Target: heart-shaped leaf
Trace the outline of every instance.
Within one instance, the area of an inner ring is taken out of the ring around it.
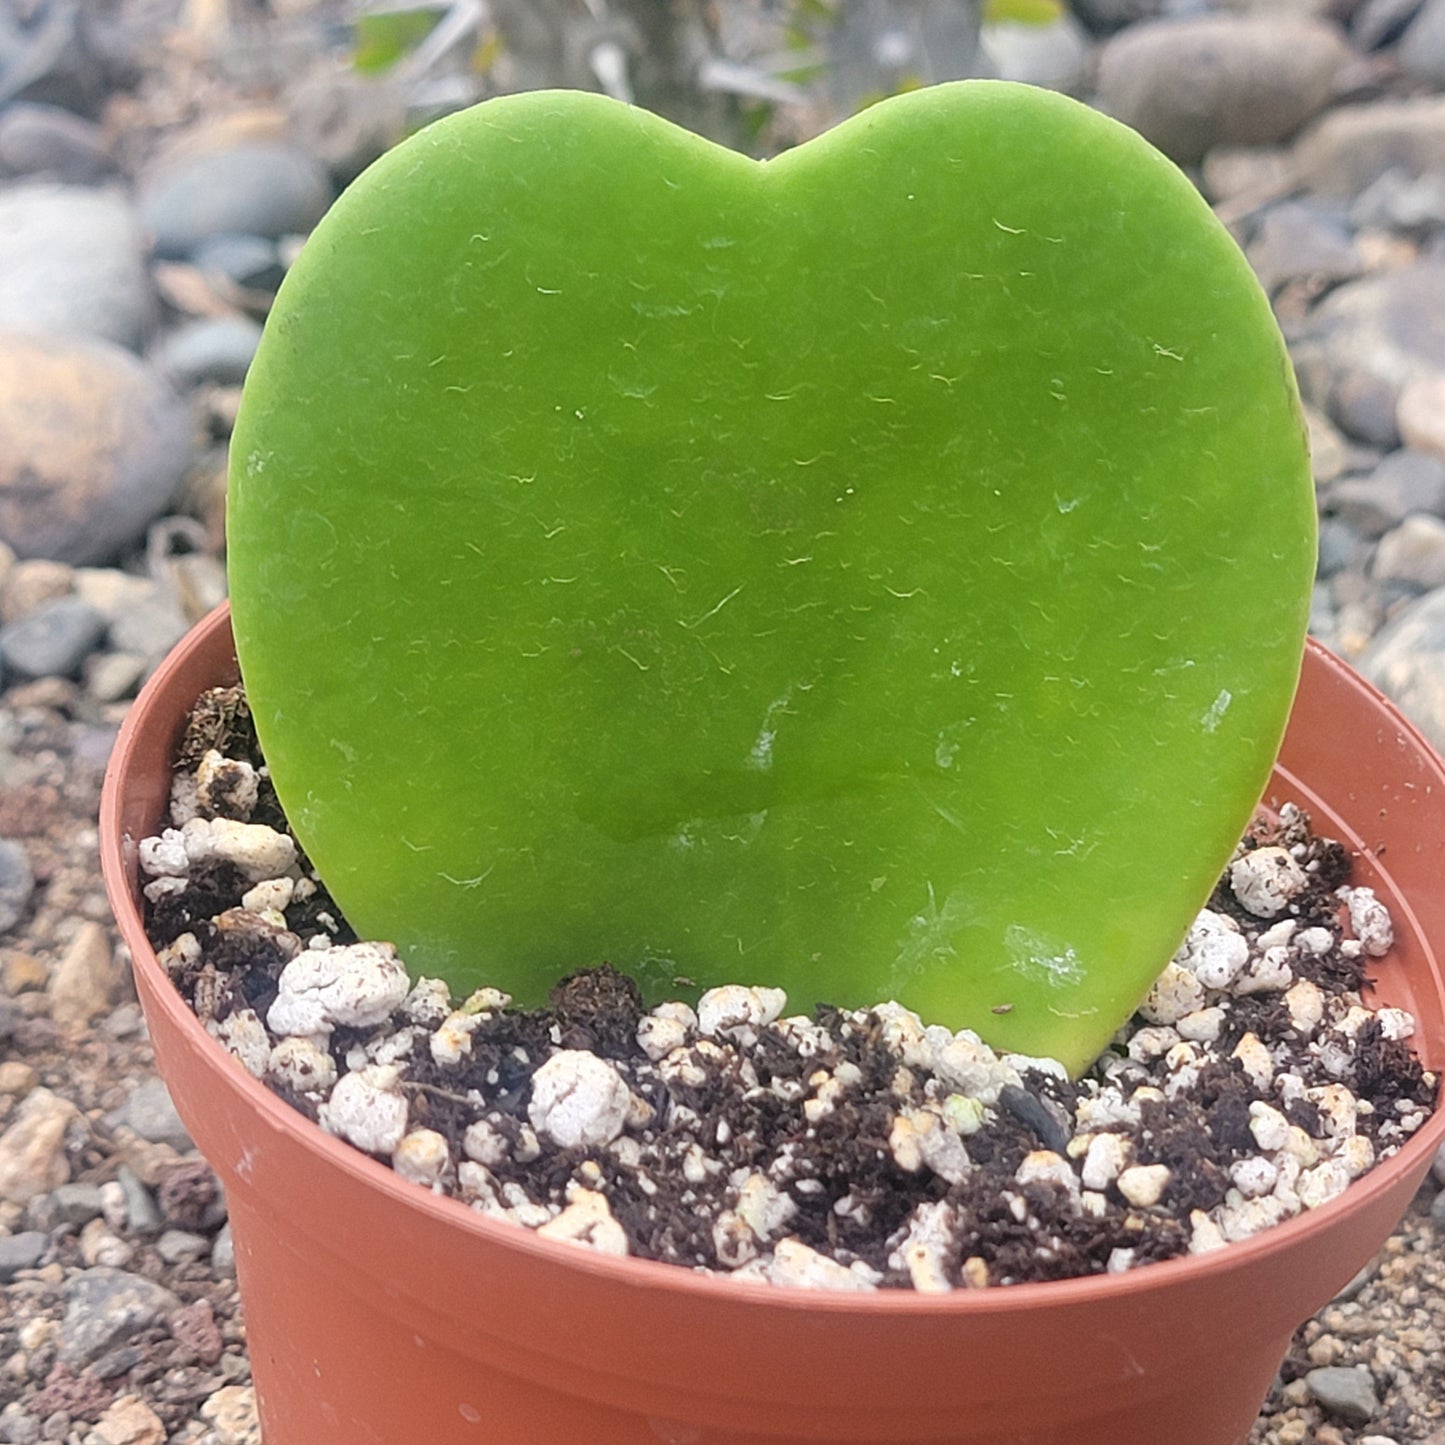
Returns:
[[[334,206],[284,284],[250,375],[233,444],[230,538],[234,618],[242,666],[279,793],[302,842],[355,925],[399,943],[415,968],[538,998],[563,970],[608,958],[660,993],[675,977],[783,985],[796,1006],[900,999],[933,1020],[1082,1067],[1135,1005],[1209,891],[1267,778],[1298,672],[1312,569],[1314,505],[1296,396],[1271,313],[1238,251],[1182,175],[1128,130],[1064,98],[1020,87],[968,81],[886,101],[800,149],[758,164],[599,96],[546,92],[499,99],[438,123],[382,159]]]

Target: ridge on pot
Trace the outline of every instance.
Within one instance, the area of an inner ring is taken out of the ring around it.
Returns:
[[[152,680],[127,720],[110,767],[102,813],[103,864],[162,1068],[189,1128],[226,1183],[267,1445],[501,1441],[755,1445],[788,1441],[1234,1445],[1244,1439],[1296,1324],[1326,1302],[1380,1244],[1408,1203],[1445,1131],[1439,1114],[1398,1152],[1328,1205],[1224,1250],[1111,1276],[937,1296],[804,1294],[703,1276],[649,1262],[608,1259],[477,1216],[454,1201],[435,1198],[318,1130],[249,1077],[205,1033],[158,966],[141,920],[134,844],[165,815],[172,751],[196,694],[236,675],[224,609],[197,628]],[[1268,802],[1296,801],[1359,854],[1359,882],[1376,887],[1397,921],[1397,947],[1379,968],[1379,996],[1416,1014],[1426,1065],[1445,1065],[1445,896],[1445,767],[1394,709],[1336,659],[1312,645]]]

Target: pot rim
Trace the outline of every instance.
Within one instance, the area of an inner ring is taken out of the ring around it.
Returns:
[[[1080,1306],[1199,1280],[1238,1268],[1329,1231],[1336,1220],[1387,1190],[1445,1144],[1445,1102],[1397,1151],[1354,1182],[1336,1199],[1212,1252],[1160,1261],[1120,1273],[924,1294],[911,1290],[834,1291],[797,1289],[702,1272],[659,1261],[608,1255],[541,1236],[522,1226],[482,1215],[458,1200],[404,1180],[380,1160],[327,1133],[248,1074],[204,1029],[155,957],[132,892],[137,839],[126,836],[122,823],[123,774],[139,735],[150,725],[150,711],[198,647],[229,628],[229,603],[223,602],[193,627],[151,676],[121,725],[105,775],[99,819],[102,872],[109,898],[136,972],[144,976],[153,1004],[161,1008],[189,1046],[209,1057],[222,1085],[238,1092],[269,1127],[291,1135],[358,1182],[390,1196],[399,1209],[418,1211],[486,1243],[620,1285],[780,1310],[864,1317],[982,1315],[1033,1307]],[[1391,701],[1313,638],[1307,638],[1305,664],[1336,675],[1378,708],[1404,744],[1415,748],[1432,785],[1445,793],[1445,761]],[[1286,768],[1274,774],[1302,794],[1312,791]]]

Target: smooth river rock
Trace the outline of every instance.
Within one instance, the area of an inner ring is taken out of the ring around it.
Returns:
[[[89,336],[134,348],[141,343],[150,317],[152,298],[139,222],[127,200],[117,191],[29,182],[0,193],[0,329]]]
[[[44,557],[73,564],[105,562],[135,542],[170,503],[190,467],[192,441],[189,413],[170,387],[152,369],[119,348],[100,342],[10,335],[0,335],[0,537],[21,557]]]
[[[1219,144],[1269,145],[1289,137],[1328,102],[1334,77],[1351,55],[1337,28],[1316,20],[1218,15],[1143,23],[1123,31],[1106,44],[1099,60],[1097,100],[1101,109],[1132,126],[1178,162],[1194,162]]]

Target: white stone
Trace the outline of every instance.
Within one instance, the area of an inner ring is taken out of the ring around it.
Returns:
[[[1076,1202],[1080,1193],[1080,1180],[1066,1159],[1051,1150],[1034,1150],[1025,1155],[1015,1173],[1015,1181],[1021,1185],[1040,1183],[1060,1185]]]
[[[726,985],[703,992],[697,1007],[697,1029],[704,1037],[725,1039],[747,1046],[756,1041],[759,1029],[777,1019],[786,1005],[786,992],[773,988],[755,988],[738,985]]]
[[[1348,1138],[1355,1133],[1357,1122],[1357,1101],[1353,1093],[1343,1084],[1335,1083],[1308,1089],[1305,1096],[1318,1109],[1321,1123],[1327,1136],[1336,1139]]]
[[[895,1001],[890,1001],[875,1007],[874,1012],[881,1026],[881,1037],[886,1047],[910,1068],[933,1070],[933,1051],[919,1015]]]
[[[20,1205],[67,1182],[72,1175],[65,1145],[67,1130],[80,1116],[73,1103],[43,1086],[32,1089],[19,1105],[0,1138],[0,1200]]]
[[[1279,1167],[1269,1158],[1262,1156],[1248,1156],[1232,1163],[1229,1172],[1231,1181],[1245,1199],[1261,1197],[1273,1193],[1279,1178]]]
[[[545,1061],[533,1076],[529,1117],[534,1128],[564,1148],[584,1148],[601,1146],[618,1137],[624,1129],[630,1106],[630,1089],[612,1064],[586,1050],[560,1050]]]
[[[1296,946],[1305,952],[1318,956],[1326,955],[1335,946],[1335,936],[1331,930],[1322,926],[1314,926],[1300,932],[1294,940]]]
[[[439,1027],[434,1030],[429,1039],[429,1050],[435,1063],[443,1067],[454,1067],[472,1055],[472,1035],[483,1021],[483,1015],[457,1010],[449,1014]]]
[[[1239,1039],[1230,1057],[1238,1061],[1246,1074],[1260,1090],[1268,1089],[1274,1078],[1274,1063],[1269,1050],[1251,1030]]]
[[[1235,861],[1230,867],[1230,885],[1237,899],[1251,913],[1260,918],[1271,919],[1277,917],[1306,886],[1308,880],[1303,870],[1286,848],[1274,846],[1256,848]]]
[[[1292,1025],[1301,1036],[1307,1039],[1311,1037],[1324,1016],[1324,995],[1317,985],[1310,979],[1299,979],[1284,993],[1284,1003],[1289,1013]]]
[[[241,1009],[221,1020],[208,1022],[206,1026],[208,1032],[237,1059],[249,1074],[258,1079],[264,1078],[269,1066],[272,1044],[270,1036],[258,1015],[252,1009]]]
[[[1134,1165],[1121,1171],[1116,1181],[1116,1186],[1123,1197],[1131,1204],[1141,1208],[1147,1208],[1158,1204],[1173,1177],[1172,1170],[1161,1164]]]
[[[1020,1084],[1019,1074],[970,1031],[961,1031],[932,1047],[932,1068],[936,1075],[951,1089],[973,1098],[990,1107],[996,1104],[1000,1092],[1008,1084]]]
[[[1254,1101],[1249,1105],[1250,1131],[1258,1147],[1267,1152],[1283,1149],[1289,1137],[1290,1123],[1282,1113],[1263,1101]]]
[[[1204,1254],[1227,1246],[1228,1242],[1214,1220],[1202,1210],[1196,1209],[1190,1213],[1191,1236],[1189,1250],[1192,1255]]]
[[[452,1011],[449,986],[442,980],[423,976],[416,980],[401,1007],[401,1011],[413,1022],[424,1027],[437,1028]]]
[[[577,1189],[573,1193],[569,1203],[556,1217],[538,1227],[537,1235],[591,1248],[605,1254],[624,1256],[630,1253],[625,1231],[612,1215],[608,1201],[602,1193],[586,1189]]]
[[[912,1126],[923,1165],[951,1184],[960,1183],[972,1168],[965,1144],[959,1134],[936,1107],[930,1106],[920,1109],[908,1111],[908,1121]]]
[[[1248,1238],[1283,1221],[1291,1212],[1288,1206],[1276,1197],[1271,1196],[1225,1204],[1219,1211],[1218,1227],[1225,1240],[1232,1242]]]
[[[684,1047],[687,1041],[688,1030],[685,1024],[678,1019],[653,1013],[644,1016],[639,1020],[636,1036],[639,1047],[653,1062],[657,1062],[675,1049]]]
[[[290,872],[296,866],[296,845],[290,837],[262,824],[240,822],[226,818],[193,818],[183,825],[181,832],[189,862],[193,865],[216,859],[231,863],[254,883]]]
[[[217,749],[210,749],[203,756],[196,771],[196,797],[201,806],[211,811],[234,809],[249,818],[259,799],[259,776],[249,761],[226,758]]]
[[[1160,1025],[1150,1025],[1136,1031],[1130,1040],[1127,1051],[1129,1057],[1137,1062],[1148,1063],[1165,1056],[1180,1040],[1180,1034],[1173,1028]]]
[[[1113,1086],[1105,1086],[1097,1095],[1080,1097],[1075,1110],[1076,1129],[1083,1132],[1102,1130],[1114,1125],[1138,1125],[1141,1119],[1139,1102],[1135,1098],[1125,1099],[1119,1089]]]
[[[1232,993],[1238,997],[1267,992],[1280,992],[1287,989],[1293,982],[1290,948],[1277,944],[1256,954],[1237,977],[1232,987]]]
[[[407,1131],[392,1153],[392,1167],[400,1177],[439,1193],[443,1191],[446,1177],[451,1165],[449,1146],[442,1133],[426,1128]]]
[[[282,1038],[269,1052],[267,1071],[273,1080],[299,1094],[328,1093],[336,1082],[337,1070],[332,1056],[312,1039],[303,1037]]]
[[[1307,1209],[1315,1209],[1332,1200],[1344,1192],[1350,1181],[1350,1172],[1343,1159],[1328,1159],[1303,1172],[1296,1185],[1296,1191],[1302,1205]]]
[[[1351,1180],[1360,1177],[1372,1167],[1375,1161],[1375,1152],[1373,1144],[1367,1136],[1355,1135],[1343,1141],[1336,1157],[1342,1162]]]
[[[797,1202],[787,1193],[778,1189],[764,1172],[752,1171],[739,1189],[735,1211],[737,1216],[759,1241],[765,1242],[782,1231],[797,1213]]]
[[[267,1022],[274,1032],[287,1035],[324,1036],[339,1026],[366,1028],[385,1022],[407,997],[411,985],[404,967],[391,944],[365,941],[319,951],[307,950],[287,964],[278,981],[279,993],[268,1011]]]
[[[845,1266],[819,1253],[794,1237],[788,1237],[778,1242],[767,1268],[767,1276],[772,1283],[802,1288],[862,1291],[875,1289],[879,1281],[877,1273],[866,1266],[853,1267]]]
[[[250,912],[273,915],[282,912],[290,906],[294,896],[296,880],[288,877],[261,880],[242,895],[241,906]]]
[[[141,870],[150,877],[173,876],[183,878],[189,875],[190,861],[182,834],[178,829],[165,829],[161,834],[143,839],[138,846],[138,859]]]
[[[1376,1020],[1380,1028],[1383,1038],[1393,1041],[1401,1041],[1409,1039],[1415,1034],[1417,1025],[1414,1016],[1406,1010],[1394,1007],[1385,1007],[1376,1012]]]
[[[1220,1037],[1227,1016],[1224,1007],[1213,1005],[1187,1015],[1177,1023],[1177,1031],[1182,1039],[1197,1043],[1213,1043]]]
[[[1386,954],[1393,945],[1393,927],[1388,911],[1370,887],[1345,887],[1337,889],[1337,895],[1346,903],[1352,932],[1369,956],[1380,957]]]
[[[1084,1188],[1093,1191],[1103,1191],[1133,1162],[1134,1148],[1131,1139],[1116,1133],[1105,1132],[1094,1135],[1089,1144],[1081,1170],[1081,1180]]]
[[[917,1205],[909,1217],[903,1240],[890,1256],[889,1264],[894,1268],[906,1270],[916,1292],[934,1294],[950,1292],[954,1283],[949,1277],[946,1261],[954,1240],[957,1216],[946,1200]]]
[[[1206,909],[1201,911],[1192,925],[1174,961],[1194,974],[1205,987],[1213,989],[1226,989],[1248,962],[1249,950],[1247,942],[1232,919]]]
[[[1194,973],[1172,961],[1165,966],[1138,1010],[1150,1024],[1175,1025],[1184,1017],[1205,1006],[1207,999],[1206,989]]]
[[[343,1138],[367,1153],[391,1155],[406,1132],[408,1106],[405,1098],[399,1091],[400,1070],[395,1066],[372,1065],[340,1078],[329,1099],[319,1107],[319,1123],[325,1131]]]

